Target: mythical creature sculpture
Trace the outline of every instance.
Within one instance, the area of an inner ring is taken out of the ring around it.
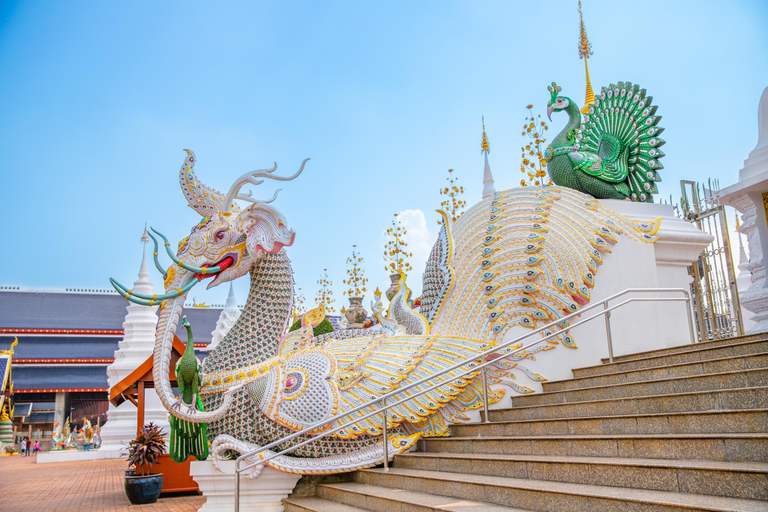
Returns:
[[[154,355],[154,380],[163,405],[179,420],[193,424],[206,424],[214,460],[234,450],[243,454],[427,377],[495,346],[517,326],[540,327],[575,311],[588,302],[596,271],[620,235],[639,242],[652,242],[660,220],[644,223],[625,219],[589,196],[564,187],[528,188],[500,192],[469,209],[454,225],[444,214],[441,232],[428,261],[420,310],[415,312],[408,304],[409,291],[403,274],[385,318],[379,296],[372,308],[380,323],[367,330],[346,330],[315,336],[312,329],[326,316],[322,307],[304,314],[299,330],[289,332],[293,294],[292,269],[283,249],[295,239],[279,211],[239,191],[245,183],[258,184],[265,179],[295,179],[303,168],[289,178],[275,177],[273,169],[248,173],[236,181],[226,196],[201,184],[194,173],[194,153],[189,151],[180,172],[181,187],[191,207],[204,216],[174,254],[164,236],[166,252],[175,263],[166,270],[159,264],[155,237],[155,263],[165,276],[165,293],[153,297],[136,294],[112,279],[113,286],[126,298],[142,305],[161,304]],[[197,282],[212,277],[209,287],[248,274],[252,285],[240,319],[201,365],[179,363],[181,395],[177,400],[171,389],[169,375],[172,342],[187,293]],[[449,424],[468,420],[467,412],[482,406],[483,381],[477,371],[461,377],[458,370],[444,374],[446,385],[418,396],[424,385],[401,391],[397,398],[412,398],[389,411],[388,449],[391,457],[411,448],[421,435],[446,436]],[[365,409],[349,416],[359,421],[324,438],[296,448],[291,455],[273,459],[268,464],[285,471],[309,474],[350,471],[382,462],[382,414],[362,417],[375,409]],[[543,379],[520,364],[536,352],[560,345],[575,346],[569,334],[560,334],[542,348],[495,361],[488,371],[488,394],[492,403],[503,398],[506,387],[523,393],[531,390],[513,381],[516,373],[538,381]],[[285,444],[290,447],[312,439],[304,434]],[[244,211],[232,202],[238,199],[252,202]],[[334,423],[315,430],[326,432],[342,425]],[[496,358],[513,351],[502,349]]]
[[[185,462],[191,454],[198,460],[205,460],[208,455],[208,448],[205,424],[189,422],[171,415],[171,433],[169,454],[175,462]],[[187,406],[203,411],[204,407],[198,393],[200,384],[200,365],[194,353],[194,341],[191,327],[185,316],[182,320],[182,324],[187,331],[188,337],[184,353],[178,362],[175,370],[181,402]]]
[[[551,95],[547,110],[548,117],[553,112],[565,111],[568,115],[568,121],[565,127],[554,139],[544,154],[550,176],[555,184],[581,191],[601,199],[630,199],[634,201],[653,202],[653,194],[658,192],[656,182],[661,181],[658,171],[664,168],[659,160],[665,155],[659,148],[666,142],[658,136],[665,130],[657,125],[662,116],[655,115],[657,107],[651,105],[652,97],[646,95],[646,91],[637,85],[622,82],[602,88],[602,92],[589,107],[589,113],[582,117],[578,106],[572,99],[559,95],[561,88],[553,82],[548,88]]]
[[[87,418],[83,418],[83,426],[81,430],[82,434],[83,442],[83,447],[85,451],[89,451],[91,449],[94,437],[94,431],[91,422]]]

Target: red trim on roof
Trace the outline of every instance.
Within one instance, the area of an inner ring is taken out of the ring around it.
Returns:
[[[125,332],[121,329],[63,329],[23,328],[0,328],[0,334],[9,334],[13,335],[28,334],[63,334],[86,335],[118,335],[122,336]]]
[[[19,358],[17,357],[13,359],[13,364],[70,364],[74,363],[85,364],[110,364],[114,362],[114,358],[60,358],[56,359],[46,358]]]
[[[194,345],[195,348],[204,348],[209,346],[209,343],[202,343],[204,342],[197,343],[198,342],[194,343]]]
[[[53,389],[49,388],[41,389],[20,389],[14,388],[14,393],[39,393],[62,392],[108,392],[110,388],[57,388]]]

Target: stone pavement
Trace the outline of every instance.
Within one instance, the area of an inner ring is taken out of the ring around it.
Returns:
[[[188,493],[163,496],[154,504],[138,506],[130,504],[123,490],[124,471],[127,467],[126,461],[122,459],[40,464],[35,463],[34,458],[13,456],[0,458],[0,511],[5,512],[92,512],[119,512],[123,511],[140,512],[188,512],[197,511],[205,501],[204,497]]]

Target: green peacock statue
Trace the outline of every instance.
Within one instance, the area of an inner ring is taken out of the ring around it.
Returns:
[[[171,415],[170,420],[171,429],[170,448],[170,456],[174,462],[184,462],[191,456],[195,456],[199,460],[205,460],[208,456],[207,427],[205,423],[195,423],[184,420]],[[190,406],[194,403],[197,411],[204,411],[203,405],[198,393],[200,384],[200,366],[194,353],[194,345],[192,329],[185,316],[182,321],[182,325],[186,328],[188,336],[185,350],[176,367],[176,375],[179,392],[179,405],[183,404]]]
[[[658,136],[664,131],[657,125],[662,116],[655,115],[658,107],[651,105],[652,97],[646,95],[646,90],[627,81],[601,88],[601,93],[589,107],[589,113],[582,117],[577,103],[567,97],[559,96],[561,88],[553,82],[548,88],[551,96],[546,113],[551,118],[551,112],[565,111],[568,115],[568,123],[547,148],[544,153],[550,177],[555,184],[587,193],[599,199],[630,199],[634,201],[653,202],[653,194],[658,192],[656,183],[661,181],[659,172],[663,167],[659,160],[665,155],[659,148],[666,142]]]

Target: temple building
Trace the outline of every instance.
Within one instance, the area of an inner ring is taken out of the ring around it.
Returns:
[[[13,362],[14,400],[17,405],[14,416],[15,431],[43,437],[52,430],[55,422],[63,422],[68,416],[76,425],[86,416],[95,425],[104,423],[109,403],[107,367],[114,362],[114,354],[124,336],[123,324],[125,320],[128,303],[114,291],[105,290],[68,288],[63,290],[36,289],[7,286],[0,286],[0,349],[9,347],[18,336]],[[205,348],[210,342],[224,305],[191,307],[184,310],[195,331],[196,347]],[[201,359],[207,354],[200,352]]]

